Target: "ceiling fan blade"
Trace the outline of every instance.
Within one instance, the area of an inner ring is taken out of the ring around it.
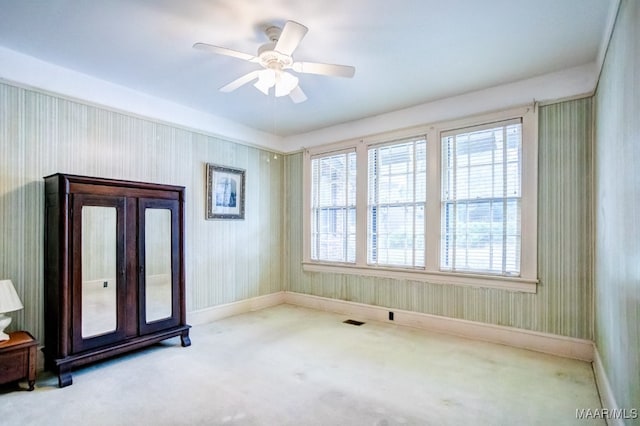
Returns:
[[[305,94],[299,86],[296,86],[289,94],[289,96],[294,103],[299,103],[303,102],[307,100],[307,96]]]
[[[294,62],[291,67],[295,71],[301,73],[315,74],[350,78],[354,76],[355,72],[355,67],[351,66],[330,64],[307,62]]]
[[[193,48],[217,54],[229,56],[253,62],[257,62],[258,60],[255,56],[234,50],[222,47],[212,45],[204,43],[194,43]]]
[[[274,49],[282,54],[290,56],[297,47],[308,31],[307,27],[294,21],[287,21],[285,24]]]
[[[259,71],[253,71],[243,76],[220,88],[220,92],[229,92],[233,91],[259,77]]]

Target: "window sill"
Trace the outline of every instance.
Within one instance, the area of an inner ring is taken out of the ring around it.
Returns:
[[[314,262],[303,262],[303,272],[317,272],[332,273],[367,276],[385,278],[426,282],[436,284],[468,286],[498,289],[536,294],[538,281],[519,277],[510,277],[468,274],[444,272],[369,266],[365,267],[347,264],[333,264]]]

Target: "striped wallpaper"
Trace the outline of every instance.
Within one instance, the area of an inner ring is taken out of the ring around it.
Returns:
[[[633,0],[622,0],[595,98],[595,127],[596,215],[595,276],[594,281],[596,306],[595,315],[595,341],[615,399],[620,409],[640,409],[640,176],[638,171],[640,157],[640,2]],[[629,425],[640,425],[640,418],[627,420]]]
[[[591,99],[587,98],[540,107],[539,115],[539,153],[538,274],[540,283],[536,294],[379,278],[303,271],[301,266],[302,258],[302,177],[303,153],[287,156],[285,167],[287,194],[286,200],[288,276],[287,289],[296,292],[350,301],[532,330],[586,339],[592,339],[592,233]]]
[[[539,286],[537,294],[346,275],[302,272],[302,154],[280,155],[166,124],[0,82],[0,278],[12,278],[26,308],[11,315],[16,319],[11,329],[26,328],[42,340],[43,284],[42,269],[43,217],[43,175],[60,172],[182,185],[187,187],[186,251],[187,311],[193,311],[286,289],[303,293],[558,334],[592,339],[592,261],[591,166],[591,99],[582,99],[540,107],[539,174]],[[205,221],[205,162],[247,169],[247,215],[245,221]]]
[[[235,143],[170,125],[74,101],[0,82],[0,279],[11,279],[24,303],[25,309],[9,314],[15,319],[9,329],[26,329],[43,342],[43,176],[57,172],[179,185],[186,186],[186,276],[187,310],[191,311],[279,291],[283,282],[281,249],[283,242],[283,157],[267,151]],[[205,166],[207,162],[247,169],[246,217],[244,221],[205,221]]]

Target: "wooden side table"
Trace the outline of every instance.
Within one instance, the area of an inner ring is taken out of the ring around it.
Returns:
[[[12,382],[24,379],[28,379],[29,391],[33,391],[36,379],[37,341],[27,331],[15,331],[17,332],[8,333],[11,339],[0,342],[0,384]]]

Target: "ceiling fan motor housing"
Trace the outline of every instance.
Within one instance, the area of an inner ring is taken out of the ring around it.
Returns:
[[[268,68],[276,68],[281,69],[290,67],[293,62],[292,56],[286,55],[274,50],[277,43],[273,42],[262,45],[258,50],[258,54],[259,62],[263,67]]]
[[[275,44],[279,39],[282,32],[282,29],[276,26],[269,26],[269,27],[265,29],[265,33],[270,41]]]

